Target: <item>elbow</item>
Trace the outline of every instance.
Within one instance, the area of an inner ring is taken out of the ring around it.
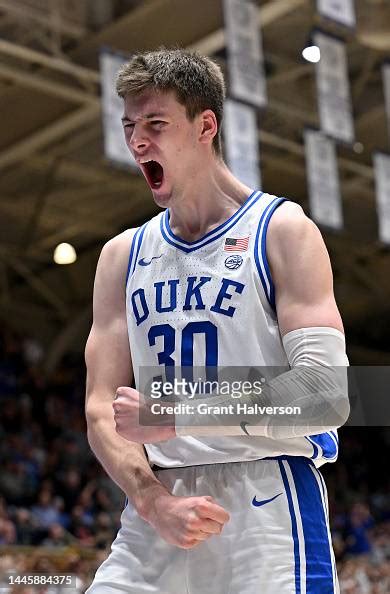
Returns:
[[[322,382],[319,382],[319,390],[318,395],[322,394],[319,399],[322,403],[319,408],[323,410],[323,425],[326,431],[343,426],[348,420],[350,413],[350,406],[348,390],[348,382],[347,367],[328,367],[321,371],[321,376]]]
[[[321,425],[322,423],[323,430],[328,431],[343,426],[348,420],[350,413],[350,405],[348,395],[345,391],[339,391],[330,404],[328,401],[324,407],[324,412]]]
[[[337,407],[337,411],[339,416],[339,421],[336,427],[340,427],[344,425],[348,420],[350,413],[350,404],[348,396],[349,395],[344,393],[340,396]]]
[[[333,425],[339,427],[345,424],[348,420],[350,413],[351,408],[350,408],[347,367],[336,367],[335,370],[335,375],[337,379],[336,383],[336,387],[335,391],[337,395],[335,401],[335,412],[338,417],[337,425]]]

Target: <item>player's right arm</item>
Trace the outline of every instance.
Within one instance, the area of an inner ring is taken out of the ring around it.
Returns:
[[[93,322],[85,353],[87,369],[86,412],[88,439],[94,453],[108,474],[126,494],[141,517],[151,524],[167,542],[183,548],[189,548],[214,534],[219,533],[229,516],[226,511],[214,502],[211,497],[175,497],[160,483],[150,467],[142,444],[130,442],[116,433],[112,404],[118,386],[130,386],[133,376],[126,317],[125,288],[128,259],[133,230],[129,230],[112,239],[104,246],[98,263],[95,280],[93,304]]]
[[[103,248],[98,262],[95,280],[93,304],[93,322],[85,353],[87,369],[86,404],[86,413],[88,437],[91,448],[109,475],[127,495],[135,507],[139,507],[143,496],[147,489],[165,490],[156,478],[148,464],[142,444],[132,443],[122,438],[116,433],[112,409],[112,403],[118,386],[131,384],[133,375],[126,320],[125,305],[125,286],[128,256],[132,231],[126,231],[108,242]]]

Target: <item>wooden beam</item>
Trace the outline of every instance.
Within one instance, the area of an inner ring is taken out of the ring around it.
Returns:
[[[259,134],[260,142],[276,147],[291,153],[305,157],[305,152],[303,144],[283,138],[264,130],[260,130]],[[338,162],[341,168],[345,170],[368,179],[370,180],[374,178],[373,168],[369,166],[344,158],[339,157]]]
[[[68,309],[65,303],[58,295],[53,292],[51,288],[35,275],[31,269],[18,259],[8,255],[7,260],[9,266],[15,270],[30,286],[36,292],[53,308],[57,311],[61,318],[66,319],[68,316]]]
[[[257,19],[258,25],[264,28],[289,13],[307,4],[307,0],[270,0],[269,2],[261,6],[258,11],[258,15]],[[214,54],[221,50],[225,45],[225,30],[223,27],[208,35],[202,39],[190,45],[189,49],[205,54],[210,55]]]
[[[14,144],[4,151],[0,152],[0,170],[4,168],[17,163],[33,153],[45,147],[83,125],[96,120],[100,113],[100,103],[96,99],[96,104],[85,106],[64,116],[59,120],[42,128],[25,139]]]
[[[28,21],[29,20],[44,26],[50,30],[53,30],[53,20],[45,12],[36,10],[24,4],[21,4],[12,0],[0,0],[0,8],[7,14],[15,17],[19,23],[21,20]],[[55,30],[69,36],[77,39],[82,37],[87,33],[87,28],[71,22],[64,17],[60,19],[55,19]]]
[[[0,64],[0,76],[17,84],[24,87],[33,89],[41,93],[45,93],[51,95],[64,99],[73,103],[90,104],[94,105],[98,100],[96,96],[68,85],[63,84],[53,80],[49,80],[35,73],[32,74],[27,71]]]
[[[68,74],[81,81],[97,84],[100,84],[100,75],[97,71],[83,67],[71,61],[51,56],[24,46],[4,40],[0,39],[0,53],[16,58],[20,59],[31,64],[38,64],[57,71]]]

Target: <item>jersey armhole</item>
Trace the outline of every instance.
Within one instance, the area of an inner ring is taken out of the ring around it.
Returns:
[[[142,243],[145,230],[147,222],[137,229],[132,239],[129,257],[126,278],[125,288],[127,287],[128,279],[134,272],[138,256]]]
[[[274,212],[282,203],[287,201],[287,199],[283,197],[276,197],[265,209],[261,216],[256,233],[254,252],[255,261],[256,265],[264,291],[267,300],[273,311],[276,313],[275,296],[275,289],[271,274],[266,252],[266,239],[269,222]]]

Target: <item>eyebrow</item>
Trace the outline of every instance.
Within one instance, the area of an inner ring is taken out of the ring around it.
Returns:
[[[166,113],[164,112],[153,112],[155,113],[150,113],[145,115],[142,119],[152,119],[156,117],[162,117],[166,116]],[[134,121],[125,116],[124,115],[121,119],[122,122],[129,122]]]

